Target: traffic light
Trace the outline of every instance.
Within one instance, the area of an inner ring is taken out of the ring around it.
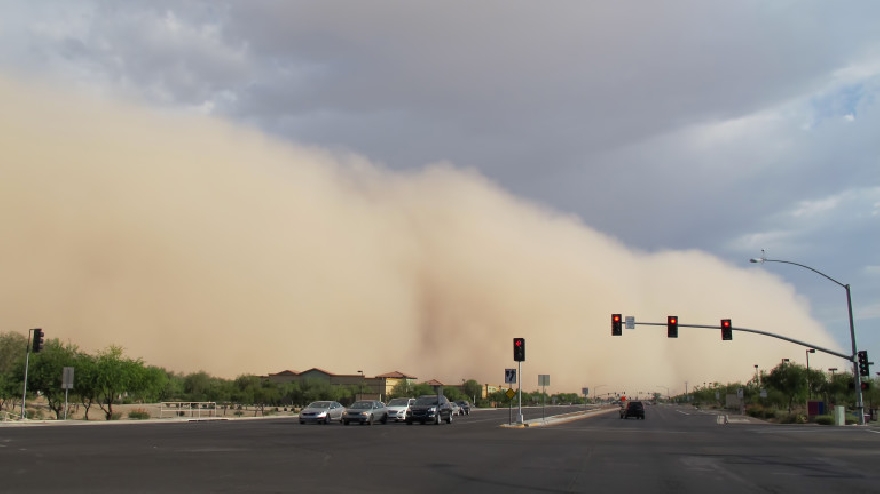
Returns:
[[[612,314],[611,323],[612,321],[612,336],[622,336],[622,314]]]
[[[870,376],[869,369],[868,358],[867,351],[858,351],[858,364],[860,376],[865,377]]]
[[[732,340],[732,324],[730,319],[721,320],[721,330],[722,340]]]
[[[668,329],[668,338],[678,338],[678,320],[677,316],[668,316],[668,321],[667,325]]]
[[[43,339],[44,335],[42,329],[33,329],[33,340],[32,353],[38,353],[42,350],[43,344]]]
[[[513,338],[513,347],[514,361],[520,362],[525,361],[525,342],[524,338]]]

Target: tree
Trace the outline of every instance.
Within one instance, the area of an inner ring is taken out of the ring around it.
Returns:
[[[95,378],[99,407],[104,411],[107,420],[111,420],[113,415],[112,406],[119,401],[123,393],[127,392],[134,393],[141,391],[138,387],[143,383],[140,377],[144,367],[143,362],[139,359],[133,360],[124,356],[122,347],[112,346],[97,355]]]
[[[467,395],[470,400],[474,400],[474,406],[476,406],[476,400],[479,400],[482,395],[482,385],[473,379],[468,379],[463,386],[463,391],[465,395]]]
[[[805,400],[808,391],[807,384],[807,375],[805,367],[791,363],[781,363],[770,372],[770,374],[764,377],[764,383],[769,387],[771,387],[783,394],[788,400],[787,406],[790,413],[792,409],[792,405],[796,400],[801,401]]]
[[[74,379],[74,391],[84,408],[84,420],[89,420],[89,412],[92,405],[98,401],[97,357],[84,353],[80,353],[75,356],[73,368],[75,368]]]
[[[56,413],[56,419],[61,419],[65,404],[66,392],[62,387],[63,371],[65,367],[75,367],[77,351],[77,347],[71,343],[63,344],[56,338],[46,341],[41,353],[33,355],[31,368],[28,375],[29,387],[35,392],[40,392],[45,398],[50,409]]]
[[[0,410],[5,409],[12,410],[21,399],[23,386],[23,378],[27,345],[27,337],[20,333],[12,331],[0,333]]]

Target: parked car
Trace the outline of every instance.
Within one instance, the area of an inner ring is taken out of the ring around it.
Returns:
[[[386,424],[388,420],[388,412],[386,406],[383,402],[371,400],[363,400],[352,403],[345,411],[342,417],[342,421],[344,425],[348,425],[353,422],[372,425],[377,421]]]
[[[471,409],[470,404],[466,401],[458,401],[457,403],[459,406],[460,411],[459,414],[462,415],[469,415],[470,407]]]
[[[445,396],[429,395],[421,395],[411,407],[406,416],[405,423],[410,426],[416,421],[424,425],[429,421],[439,425],[443,420],[448,424],[452,424],[452,404]]]
[[[645,419],[645,409],[641,401],[629,401],[626,405],[620,412],[620,418],[625,419],[631,417],[635,417],[641,419]]]
[[[344,408],[339,402],[331,401],[317,401],[309,404],[301,410],[299,415],[300,419],[300,424],[304,424],[310,422],[328,424],[334,421],[341,421],[344,412]]]
[[[406,417],[406,413],[410,408],[411,406],[416,400],[412,398],[397,398],[389,401],[386,405],[389,420],[398,421],[404,421]]]
[[[452,415],[461,415],[460,410],[460,408],[457,402],[450,402],[450,404],[452,408]]]

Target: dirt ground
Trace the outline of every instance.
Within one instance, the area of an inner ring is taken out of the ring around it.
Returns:
[[[241,417],[259,417],[264,415],[259,407],[202,403],[165,402],[165,403],[112,404],[113,414],[119,414],[119,420],[136,420],[129,418],[129,411],[143,411],[148,413],[150,419],[169,418],[195,418],[218,417],[234,418]],[[28,410],[36,410],[35,419],[55,420],[55,412],[50,409],[45,401],[41,398],[36,400],[28,400]],[[67,420],[84,420],[85,408],[81,403],[71,403],[68,406]],[[276,408],[267,406],[264,410],[265,416],[294,416],[299,409],[280,407]],[[93,404],[89,411],[89,421],[106,420],[106,415],[97,404]],[[21,412],[17,409],[9,414],[16,416]]]

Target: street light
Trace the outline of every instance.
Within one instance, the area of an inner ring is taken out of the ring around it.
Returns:
[[[754,366],[756,374],[756,379],[757,385],[760,389],[761,383],[761,382],[759,370],[759,366],[758,364],[754,364]]]
[[[811,267],[801,264],[784,260],[770,259],[765,258],[763,248],[761,258],[754,258],[750,259],[750,263],[755,263],[776,262],[793,265],[807,269],[816,273],[844,288],[846,295],[847,304],[851,337],[852,355],[854,387],[856,395],[856,407],[858,411],[859,425],[865,425],[863,398],[861,390],[861,381],[858,366],[855,357],[858,353],[854,327],[850,285],[842,283],[819,271]]]

